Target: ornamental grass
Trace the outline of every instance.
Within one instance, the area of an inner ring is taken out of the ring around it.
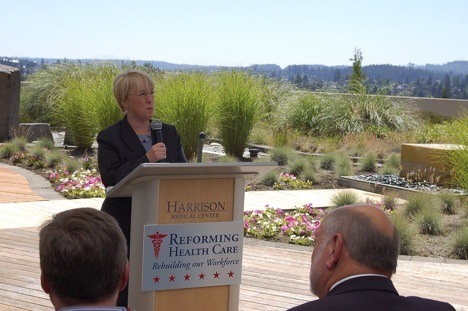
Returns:
[[[231,71],[229,72],[222,72],[217,76],[216,123],[226,154],[234,156],[237,158],[242,158],[245,149],[254,125],[259,120],[262,109],[263,89],[263,85],[261,80],[245,72],[239,71]]]
[[[164,121],[175,125],[179,134],[180,134],[185,154],[188,160],[196,158],[200,132],[206,132],[208,128],[210,120],[214,111],[214,90],[211,77],[206,74],[195,72],[196,73],[184,74],[166,75],[161,81],[160,85],[156,84],[155,103],[155,114]]]

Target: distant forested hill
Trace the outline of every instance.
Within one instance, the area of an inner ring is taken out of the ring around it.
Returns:
[[[284,68],[274,64],[257,64],[246,67],[201,66],[186,64],[176,64],[160,61],[146,61],[79,59],[16,58],[6,57],[0,57],[0,64],[21,68],[23,79],[42,65],[67,62],[91,63],[96,62],[112,62],[120,64],[135,64],[165,71],[195,71],[209,72],[230,69],[244,70],[278,80],[292,83],[301,88],[316,91],[346,92],[349,78],[352,73],[352,66],[297,65],[290,65]],[[388,64],[363,66],[363,71],[366,76],[366,86],[370,93],[382,92],[391,95],[398,95],[428,97],[468,98],[468,61],[454,61],[442,65],[430,64],[422,66],[411,65],[405,66],[397,66]]]

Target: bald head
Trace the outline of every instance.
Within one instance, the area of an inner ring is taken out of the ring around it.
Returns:
[[[397,261],[399,250],[399,238],[396,230],[386,214],[378,208],[372,205],[350,205],[334,209],[326,215],[316,234],[316,243],[312,252],[310,276],[310,284],[312,292],[320,298],[325,297],[336,282],[350,276],[366,274],[377,274],[389,277],[396,271]]]
[[[376,272],[390,273],[390,275],[396,271],[397,261],[399,250],[399,239],[398,234],[392,223],[386,214],[380,209],[373,205],[349,205],[334,209],[328,214],[322,223],[324,234],[324,239],[329,239],[337,233],[341,234],[343,238],[345,247],[351,259],[360,265]]]

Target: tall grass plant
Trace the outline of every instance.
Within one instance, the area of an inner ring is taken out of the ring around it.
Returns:
[[[293,149],[290,148],[285,146],[286,147],[280,147],[271,149],[269,152],[270,157],[271,161],[276,162],[277,162],[279,166],[284,166],[288,165],[288,163],[292,162],[295,157],[295,153]]]
[[[366,154],[360,159],[360,164],[361,170],[365,171],[366,172],[374,172],[376,171],[377,157],[375,153],[371,152],[370,152]]]
[[[175,125],[180,135],[186,156],[190,161],[196,157],[199,137],[200,132],[206,132],[214,109],[214,90],[211,78],[205,74],[197,72],[191,73],[167,74],[161,82],[160,86],[156,85],[155,101],[156,109],[156,115],[164,121]]]
[[[449,250],[450,254],[457,258],[464,260],[468,260],[468,225],[466,225],[456,231],[451,235],[449,245]]]
[[[416,246],[418,242],[418,230],[416,226],[406,218],[404,214],[396,212],[390,215],[390,218],[394,225],[399,235],[400,239],[400,255],[415,255],[416,251]]]
[[[464,116],[464,117],[454,122],[451,128],[451,132],[453,139],[454,143],[458,145],[458,147],[447,154],[446,160],[451,168],[451,172],[453,184],[462,188],[468,191],[468,111]]]
[[[262,85],[261,80],[244,72],[239,71],[221,72],[217,77],[218,86],[217,87],[217,105],[216,109],[217,115],[217,125],[222,141],[226,153],[234,156],[238,158],[242,158],[250,135],[253,127],[257,120],[262,117],[258,114],[262,111]]]
[[[417,224],[422,234],[434,235],[438,235],[442,233],[444,225],[441,213],[438,209],[434,209],[430,207],[425,207],[415,216]]]
[[[0,158],[10,158],[13,154],[26,151],[27,139],[24,137],[15,137],[10,141],[6,143],[2,146],[0,148]]]
[[[344,190],[338,192],[331,197],[331,201],[333,209],[334,208],[340,207],[342,206],[355,204],[359,202],[359,197],[357,193],[355,191],[351,190]]]
[[[28,76],[21,91],[20,106],[20,121],[27,123],[37,122],[42,123],[48,123],[54,126],[64,126],[60,119],[54,118],[54,111],[58,104],[57,100],[63,92],[66,84],[70,76],[79,71],[82,66],[74,63],[64,63],[45,66],[41,67],[38,71],[33,74]]]
[[[65,81],[63,92],[57,96],[56,100],[57,104],[54,108],[54,119],[65,126],[70,139],[74,142],[79,149],[90,149],[95,140],[95,136],[98,132],[97,121],[97,112],[93,94],[94,83],[87,76],[86,72],[83,68]]]
[[[441,203],[440,199],[437,196],[426,193],[420,192],[416,192],[413,194],[411,194],[403,205],[403,209],[402,210],[405,216],[410,218],[422,213],[423,209],[436,210],[440,209]]]

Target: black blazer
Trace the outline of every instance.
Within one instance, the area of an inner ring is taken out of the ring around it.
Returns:
[[[141,164],[150,162],[146,156],[146,151],[138,137],[125,116],[122,120],[100,132],[97,137],[98,147],[98,164],[103,184],[107,187],[116,185],[121,180]],[[119,223],[129,244],[131,216],[131,198],[106,198],[103,203],[102,210],[113,216]],[[162,128],[162,142],[166,145],[167,151],[167,155],[166,162],[187,162],[177,130],[173,125],[163,123]]]
[[[288,310],[295,311],[318,310],[366,310],[373,311],[377,310],[381,311],[392,310],[396,311],[403,310],[419,311],[420,310],[456,310],[449,304],[444,302],[416,297],[408,297],[400,296],[394,286],[391,280],[385,277],[373,276],[364,276],[348,280],[338,285],[330,291],[326,297],[300,305]]]

